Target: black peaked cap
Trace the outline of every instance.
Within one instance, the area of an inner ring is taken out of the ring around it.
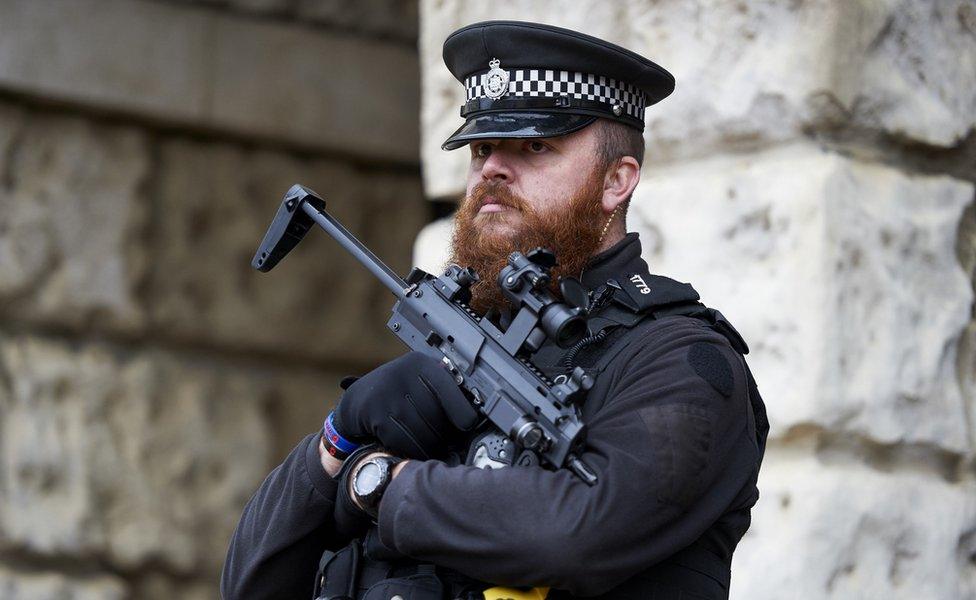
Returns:
[[[466,26],[452,33],[444,42],[443,59],[453,76],[467,87],[466,103],[460,111],[467,121],[444,144],[444,149],[455,149],[475,139],[498,137],[547,137],[569,133],[590,124],[598,117],[616,120],[642,130],[644,109],[670,95],[675,88],[675,79],[666,69],[632,51],[586,34],[550,25],[515,21],[487,21]],[[493,74],[492,65],[506,72],[503,80],[506,91],[489,97],[485,91],[486,76]]]

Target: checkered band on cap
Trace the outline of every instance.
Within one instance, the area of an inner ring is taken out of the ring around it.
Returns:
[[[609,111],[615,105],[620,105],[623,114],[643,121],[647,98],[636,86],[607,77],[577,72],[537,69],[507,69],[509,76],[508,90],[504,97],[556,97],[565,96],[578,100],[593,101],[606,104]],[[469,76],[465,79],[466,101],[489,97],[485,91],[485,80],[487,73]]]

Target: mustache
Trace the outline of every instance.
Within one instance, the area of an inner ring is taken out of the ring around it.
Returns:
[[[480,208],[484,205],[487,198],[492,198],[494,202],[523,212],[527,211],[529,207],[527,202],[523,198],[516,194],[505,184],[499,181],[484,181],[477,184],[468,197],[468,212],[477,213]]]

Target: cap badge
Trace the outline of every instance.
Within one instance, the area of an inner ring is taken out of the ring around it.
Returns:
[[[498,99],[504,96],[508,93],[509,83],[509,76],[508,72],[500,68],[500,62],[497,58],[493,58],[489,63],[490,69],[484,77],[484,90],[486,95],[492,99]]]

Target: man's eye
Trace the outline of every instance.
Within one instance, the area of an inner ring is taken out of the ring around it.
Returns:
[[[543,152],[547,150],[547,146],[543,143],[538,141],[532,141],[527,144],[528,150],[532,153],[539,153]]]
[[[492,153],[492,148],[490,144],[480,144],[475,147],[475,155],[480,158],[487,158]]]

